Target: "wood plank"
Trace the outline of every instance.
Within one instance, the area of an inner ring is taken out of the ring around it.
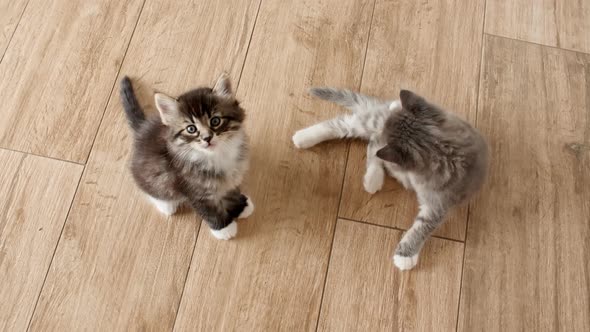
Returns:
[[[425,245],[419,264],[416,269],[409,272],[401,272],[393,266],[391,255],[403,232],[344,220],[338,220],[319,324],[319,331],[455,331],[459,294],[463,249],[462,243],[434,238]]]
[[[488,33],[562,48],[590,53],[590,1],[568,1],[542,0],[533,2],[520,0],[514,1],[488,0],[486,7],[486,17],[485,32]]]
[[[32,322],[32,330],[55,330],[64,331],[99,330],[114,331],[143,330],[166,331],[172,330],[196,238],[200,221],[189,210],[166,220],[145,198],[135,185],[127,167],[131,146],[130,132],[120,105],[118,93],[114,93],[111,99],[73,206]],[[140,93],[140,103],[152,105],[153,101],[153,87],[177,95],[191,88],[213,81],[221,71],[227,70],[233,78],[239,77],[258,6],[258,0],[250,1],[196,2],[188,1],[176,2],[154,1],[146,3],[121,73],[143,78],[134,81]]]
[[[203,226],[198,239],[175,330],[243,330],[248,331],[315,330],[344,170],[345,144],[327,144],[315,150],[301,151],[294,148],[290,139],[295,130],[335,115],[339,111],[334,107],[317,104],[304,93],[307,87],[324,84],[359,87],[373,1],[339,0],[286,2],[278,0],[264,0],[261,7],[238,94],[243,101],[248,114],[247,127],[251,136],[252,148],[251,171],[247,177],[246,192],[252,197],[257,209],[248,221],[241,223],[237,239],[228,243],[215,241]]]
[[[479,68],[484,6],[483,1],[429,1],[425,2],[377,0],[361,90],[367,94],[394,99],[398,98],[400,88],[408,88],[453,111],[473,123],[475,118],[477,87]],[[383,189],[373,196],[363,190],[362,177],[365,171],[366,143],[355,141],[351,144],[340,213],[341,217],[404,229],[409,229],[417,213],[417,204],[414,192],[407,191],[393,179],[388,178]],[[454,209],[447,218],[447,222],[435,234],[462,241],[465,237],[467,207]]]
[[[3,102],[3,115],[0,121],[0,146],[22,151],[83,163],[87,158],[115,79],[141,8],[142,0],[123,1],[109,0],[92,1],[76,0],[59,0],[55,1],[31,0],[0,66],[0,98]]]
[[[19,21],[28,1],[29,0],[0,0],[0,58],[1,60],[12,36],[16,28]]]
[[[54,252],[83,169],[80,165],[0,149],[0,164],[4,166],[0,176],[0,272],[1,278],[0,289],[0,331],[25,331],[30,320]]]
[[[490,141],[491,169],[487,187],[473,206],[470,218],[464,271],[460,317],[460,331],[482,330],[503,331],[531,330],[536,331],[586,331],[590,330],[590,202],[590,56],[496,37],[486,37],[478,125]]]

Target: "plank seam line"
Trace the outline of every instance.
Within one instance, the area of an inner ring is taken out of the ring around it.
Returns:
[[[93,150],[104,119],[106,113],[109,105],[113,97],[113,92],[118,83],[118,79],[129,49],[139,22],[141,18],[146,1],[147,0],[143,0],[139,13],[130,37],[122,59],[116,74],[114,82],[109,95],[106,101],[101,117],[90,148],[84,162],[86,164],[88,161]]]
[[[178,317],[181,307],[184,294],[191,269],[196,248],[203,229],[203,224],[201,223],[198,230],[193,249],[187,270],[182,289],[181,294],[179,299],[172,329],[173,331],[175,330]],[[258,16],[263,0],[259,0],[258,6],[255,17],[250,37],[248,44],[246,48],[246,53],[243,61],[235,91],[236,91],[236,96],[241,82],[243,72],[249,52],[251,43],[254,33],[257,24]]]
[[[236,96],[240,86],[241,80],[246,63],[250,48],[251,43],[257,23],[259,13],[263,0],[259,0],[259,2],[253,25],[251,34],[248,43],[246,50],[246,54],[245,54],[240,73],[236,87]]]
[[[6,147],[0,147],[0,150],[10,151],[12,152],[24,154],[40,158],[43,158],[52,160],[66,163],[80,166],[84,166],[84,164],[75,161],[67,160],[49,156],[47,156],[26,151],[19,150]]]
[[[487,9],[487,0],[484,2],[482,31],[482,35],[480,45],[480,59],[478,77],[477,82],[476,105],[475,122],[474,127],[478,128],[478,116],[481,110],[480,107],[480,98],[483,73],[484,62],[485,40],[486,33],[485,32]],[[471,201],[468,206],[465,229],[464,236],[464,241],[460,280],[459,283],[459,289],[456,318],[455,331],[457,332],[459,327],[459,321],[461,306],[461,301],[463,285],[463,279],[465,268],[465,262],[467,242],[469,223],[473,205]]]
[[[566,52],[570,52],[585,55],[587,56],[590,55],[590,52],[588,52],[566,48],[549,45],[544,44],[536,42],[510,37],[498,34],[484,32],[484,35],[492,37],[495,37],[514,41],[528,44],[535,45],[548,48],[562,51]]]
[[[83,169],[81,173],[69,206],[68,210],[64,219],[62,225],[59,236],[54,249],[41,286],[34,305],[31,314],[27,327],[26,332],[30,331],[31,325],[36,312],[36,310],[48,276],[55,257],[56,252],[63,234],[65,227],[75,201],[81,181],[86,170],[86,166],[83,166]]]
[[[344,169],[342,176],[340,193],[336,212],[336,216],[332,233],[332,239],[329,251],[327,265],[324,274],[324,286],[323,284],[320,300],[320,305],[317,318],[315,331],[317,332],[319,328],[319,324],[321,317],[325,292],[327,284],[330,263],[331,261],[333,248],[335,240],[335,236],[342,202],[343,191],[346,179],[346,175],[348,164],[351,142],[347,142],[346,155]],[[369,25],[368,29],[362,69],[361,68],[360,78],[357,91],[361,90],[364,74],[372,27],[374,18],[374,14],[377,0],[374,0],[373,3]]]
[[[23,9],[21,13],[13,31],[9,39],[5,49],[1,57],[0,58],[0,62],[1,64],[3,60],[6,53],[7,53],[10,46],[14,36],[15,35],[17,30],[20,25],[22,19],[30,1],[31,0],[28,0]]]
[[[33,309],[26,331],[30,331],[31,325],[43,290],[57,251],[63,235],[64,230],[74,203],[76,199],[81,181],[86,172],[86,164],[79,178],[74,194],[64,221],[56,244],[47,270]],[[144,0],[140,9],[137,20],[131,35],[126,49],[117,73],[114,84],[106,104],[95,136],[89,153],[86,159],[87,162],[90,154],[93,149],[95,141],[99,131],[105,114],[115,86],[116,86],[116,79],[119,75],[132,39],[142,14],[145,3],[146,0]]]
[[[339,217],[339,219],[357,223],[364,224],[369,226],[373,226],[387,229],[396,231],[405,232],[408,230],[397,227],[379,224],[374,223],[360,220],[353,219],[346,217]],[[438,235],[431,235],[431,238],[437,238],[435,239],[445,240],[457,243],[464,244],[464,242],[463,241],[451,238]]]

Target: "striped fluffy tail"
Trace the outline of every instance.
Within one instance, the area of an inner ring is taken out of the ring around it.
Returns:
[[[137,131],[145,120],[145,115],[141,107],[138,102],[136,97],[129,77],[125,76],[121,81],[120,87],[120,91],[121,101],[125,111],[130,127],[135,131]]]
[[[378,99],[368,96],[350,91],[350,90],[325,87],[310,88],[309,93],[314,96],[321,99],[333,102],[346,108],[354,112],[370,109],[374,105],[382,103]]]

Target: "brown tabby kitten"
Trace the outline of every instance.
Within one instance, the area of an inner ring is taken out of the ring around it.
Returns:
[[[313,88],[310,92],[317,97],[334,102],[350,109],[352,113],[319,123],[294,133],[293,142],[299,148],[307,148],[327,140],[341,138],[361,138],[368,141],[367,158],[367,167],[364,179],[364,189],[372,194],[381,189],[386,172],[403,184],[405,188],[414,190],[420,205],[420,210],[411,228],[406,232],[398,245],[393,257],[394,263],[401,270],[411,269],[417,264],[419,253],[426,240],[443,222],[445,215],[449,209],[467,200],[477,192],[483,183],[487,169],[488,148],[485,141],[478,131],[465,121],[427,101],[423,98],[407,90],[400,91],[400,100],[386,101],[345,90],[326,88]]]
[[[250,199],[241,193],[239,187],[248,166],[248,141],[242,126],[245,114],[233,94],[228,76],[222,73],[213,89],[204,87],[192,90],[176,98],[160,93],[155,94],[155,103],[160,114],[146,117],[137,100],[129,78],[125,76],[121,83],[121,96],[126,115],[135,138],[131,166],[131,171],[136,182],[158,209],[167,216],[175,213],[179,205],[186,202],[207,222],[214,236],[219,239],[229,239],[237,235],[237,224],[234,219],[248,217],[253,211],[254,207]]]

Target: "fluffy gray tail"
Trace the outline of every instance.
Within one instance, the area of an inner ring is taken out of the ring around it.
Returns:
[[[121,81],[120,87],[120,91],[121,101],[125,111],[130,127],[135,131],[137,131],[145,120],[145,115],[141,107],[138,102],[136,97],[129,77],[125,76]]]
[[[375,98],[371,97],[344,89],[340,89],[325,87],[317,87],[309,89],[310,94],[321,99],[333,102],[355,112],[369,109],[373,105],[380,103],[380,101]]]

